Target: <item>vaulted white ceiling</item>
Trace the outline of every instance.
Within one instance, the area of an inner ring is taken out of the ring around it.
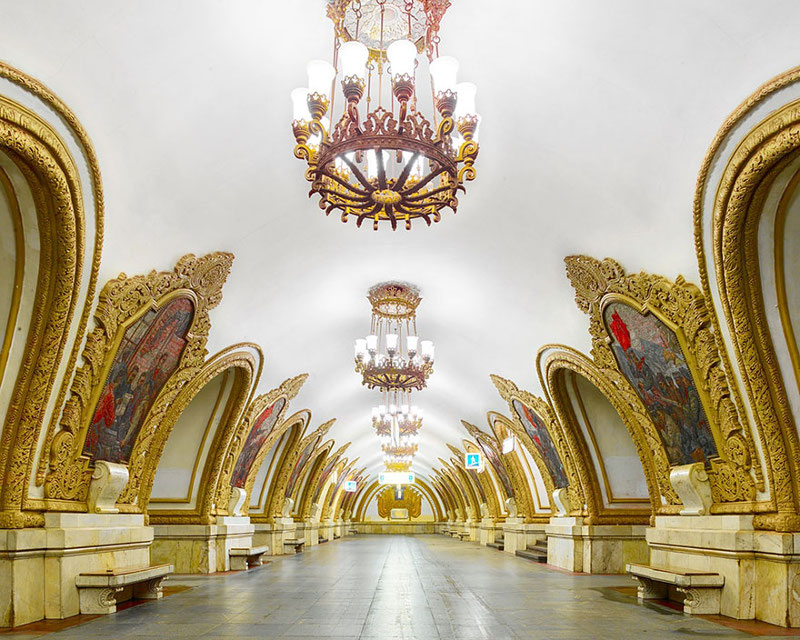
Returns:
[[[381,280],[400,279],[418,284],[424,296],[418,315],[419,334],[437,342],[436,372],[417,400],[426,413],[416,468],[424,473],[466,435],[459,423],[462,417],[485,428],[486,410],[508,411],[487,376],[496,372],[539,394],[535,353],[544,342],[560,342],[588,351],[587,318],[575,308],[562,257],[575,253],[616,257],[629,271],[644,270],[697,281],[691,209],[695,178],[708,144],[728,114],[759,84],[800,62],[797,34],[800,5],[794,0],[671,0],[580,0],[495,2],[456,0],[443,21],[441,52],[459,57],[463,77],[479,84],[478,105],[483,117],[477,179],[460,199],[459,213],[430,228],[417,225],[411,232],[363,229],[326,217],[308,196],[303,164],[292,157],[290,90],[304,83],[306,60],[329,57],[333,36],[323,0],[135,0],[0,0],[0,58],[45,82],[74,110],[92,137],[100,159],[106,196],[106,227],[101,279],[170,268],[181,254],[228,250],[237,256],[219,308],[212,312],[211,353],[239,340],[259,342],[266,354],[262,392],[301,371],[311,375],[293,406],[311,408],[315,425],[333,416],[339,420],[329,434],[377,472],[382,466],[369,415],[377,395],[363,388],[352,367],[352,341],[369,330],[368,287]]]

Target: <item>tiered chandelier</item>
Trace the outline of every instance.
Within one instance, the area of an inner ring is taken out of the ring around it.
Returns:
[[[464,191],[463,182],[475,179],[474,163],[479,149],[477,140],[480,118],[475,107],[476,85],[456,82],[459,63],[455,58],[439,55],[439,23],[450,4],[449,0],[328,0],[328,15],[334,23],[335,41],[332,63],[315,59],[307,65],[309,87],[293,90],[295,156],[307,162],[306,178],[311,184],[310,196],[317,193],[326,215],[337,209],[344,223],[352,216],[359,228],[365,220],[371,220],[376,231],[383,222],[395,229],[400,221],[410,230],[412,220],[421,218],[429,225],[440,220],[442,208],[457,210],[457,191]],[[419,60],[427,58],[431,85],[431,108],[435,108],[432,122],[419,111],[426,92],[418,92]],[[334,124],[336,98],[335,79],[338,74],[341,87],[341,114]],[[364,116],[358,111],[363,100]]]
[[[380,439],[386,468],[390,471],[409,471],[418,448],[418,433],[422,423],[422,412],[411,401],[411,391],[425,388],[428,376],[433,373],[434,345],[430,340],[419,341],[416,329],[416,310],[421,300],[419,290],[412,285],[400,282],[384,282],[369,289],[368,298],[372,307],[371,333],[367,337],[355,341],[355,369],[362,377],[362,383],[370,389],[378,388],[382,393],[382,403],[371,410],[373,427]]]

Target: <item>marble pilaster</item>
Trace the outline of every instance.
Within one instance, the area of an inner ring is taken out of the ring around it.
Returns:
[[[647,563],[649,558],[648,548],[645,539],[645,527],[640,525],[585,525],[582,517],[553,517],[545,528],[548,544],[548,564],[571,571],[589,573],[625,573],[625,566],[629,563]]]

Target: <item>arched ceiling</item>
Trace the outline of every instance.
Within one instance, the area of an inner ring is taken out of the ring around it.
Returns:
[[[416,470],[425,473],[463,437],[462,417],[486,429],[485,411],[507,409],[487,376],[494,371],[540,394],[533,360],[540,344],[560,341],[585,351],[589,348],[586,317],[575,308],[562,257],[575,253],[615,257],[630,271],[641,269],[697,281],[691,209],[695,177],[709,142],[730,111],[759,84],[798,63],[796,28],[800,7],[794,0],[773,0],[768,6],[745,0],[646,2],[631,0],[488,3],[483,0],[455,0],[442,25],[442,52],[459,57],[463,77],[479,84],[478,105],[483,117],[477,179],[460,199],[459,213],[430,228],[376,232],[325,217],[308,197],[303,164],[292,157],[290,90],[304,83],[306,60],[329,57],[333,34],[321,0],[295,0],[280,3],[257,0],[139,0],[130,3],[101,0],[0,0],[0,58],[47,83],[75,111],[94,141],[103,173],[107,211],[101,282],[123,271],[131,274],[169,268],[185,252],[232,251],[237,257],[220,306],[212,312],[211,352],[244,339],[262,344],[266,355],[262,392],[303,371],[311,375],[294,404],[313,410],[313,427],[332,416],[338,419],[329,434],[373,473],[381,469],[378,443],[370,428],[370,409],[377,396],[363,388],[352,368],[352,341],[369,330],[368,286],[385,279],[403,279],[419,285],[424,297],[418,316],[419,334],[437,342],[436,372],[417,402],[426,412]]]

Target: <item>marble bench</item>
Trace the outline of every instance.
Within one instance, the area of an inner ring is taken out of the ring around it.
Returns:
[[[248,569],[254,567],[261,566],[262,562],[262,556],[269,552],[269,546],[262,546],[246,548],[232,548],[229,552],[231,570],[239,571]]]
[[[115,613],[119,595],[119,601],[132,597],[144,599],[158,599],[162,597],[162,583],[166,576],[172,573],[174,568],[172,564],[150,566],[79,574],[76,578],[76,583],[79,593],[80,614],[102,614]],[[128,588],[128,594],[119,594]]]
[[[459,532],[456,534],[462,542],[465,538],[469,538],[471,534],[468,532]]]
[[[348,533],[352,535],[356,535],[359,533],[357,529],[353,528],[348,530]]]
[[[292,538],[290,539],[286,539],[283,541],[284,551],[288,553],[287,548],[290,550],[293,549],[295,553],[301,553],[306,540],[300,539]]]
[[[637,593],[639,600],[658,599],[668,599],[670,586],[675,587],[678,592],[685,594],[684,605],[684,612],[691,614],[719,614],[721,590],[724,584],[724,577],[716,573],[710,572],[703,572],[681,571],[638,564],[627,564],[625,570],[639,582]]]

